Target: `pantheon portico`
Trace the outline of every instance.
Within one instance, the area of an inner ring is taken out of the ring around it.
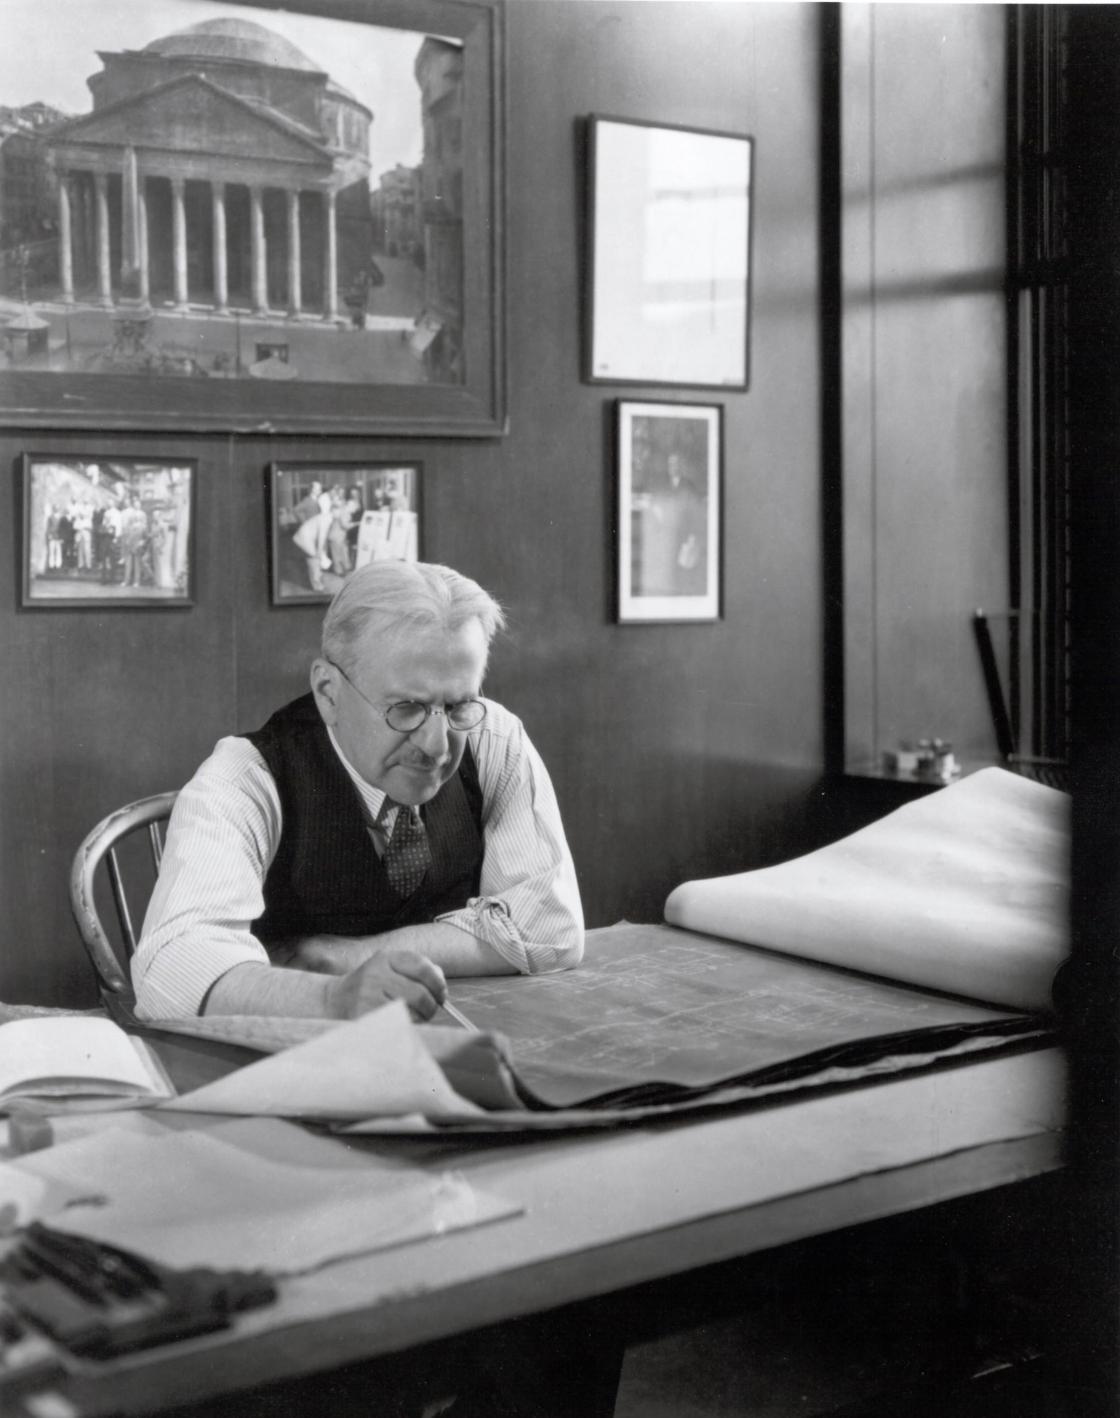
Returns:
[[[316,315],[335,321],[340,285],[368,258],[370,233],[368,136],[373,114],[288,41],[257,23],[227,19],[200,23],[153,42],[140,51],[101,52],[102,70],[89,79],[94,111],[56,126],[47,142],[58,182],[60,300],[71,305],[83,294],[108,309],[124,296],[185,310],[246,308],[255,315]]]

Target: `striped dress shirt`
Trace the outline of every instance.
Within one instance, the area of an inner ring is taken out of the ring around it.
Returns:
[[[257,750],[246,738],[224,737],[179,795],[168,828],[163,860],[131,969],[140,1019],[196,1015],[215,980],[239,963],[270,961],[265,946],[252,935],[252,924],[264,911],[263,885],[280,840],[283,817],[275,781]],[[490,699],[483,724],[468,734],[481,785],[484,854],[479,891],[463,908],[438,917],[488,944],[519,973],[543,973],[577,965],[583,950],[583,915],[575,872],[550,777],[518,718]],[[385,795],[356,774],[331,732],[331,742],[357,790],[374,852],[384,851],[395,813],[377,823]]]

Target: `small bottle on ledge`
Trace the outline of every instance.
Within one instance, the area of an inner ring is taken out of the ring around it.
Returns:
[[[883,753],[884,771],[896,777],[922,782],[947,783],[960,774],[961,770],[950,743],[937,737],[920,739],[915,743],[909,740],[901,740],[897,750],[888,750]]]

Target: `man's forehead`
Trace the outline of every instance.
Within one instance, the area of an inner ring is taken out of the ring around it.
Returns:
[[[486,657],[485,635],[477,618],[472,619],[453,630],[439,627],[391,632],[372,632],[356,645],[355,666],[369,681],[377,681],[381,688],[390,692],[404,691],[443,676],[463,677],[481,673]]]

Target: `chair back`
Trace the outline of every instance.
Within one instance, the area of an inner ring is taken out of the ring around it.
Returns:
[[[108,815],[90,831],[77,849],[70,875],[70,904],[77,929],[97,975],[102,996],[107,1004],[130,1002],[133,996],[127,964],[138,943],[130,901],[139,908],[136,918],[139,922],[162,858],[165,826],[178,795],[172,790],[133,802]],[[118,945],[114,945],[99,908],[98,900],[105,897],[101,879],[106,876],[115,911]],[[126,892],[125,874],[131,882]]]
[[[998,750],[1005,766],[1010,770],[1063,791],[1070,791],[1070,766],[1063,760],[1019,753],[1016,735],[1002,683],[987,613],[980,608],[973,612],[972,622]],[[1018,617],[1018,611],[1008,611],[1003,615],[1012,622]]]

